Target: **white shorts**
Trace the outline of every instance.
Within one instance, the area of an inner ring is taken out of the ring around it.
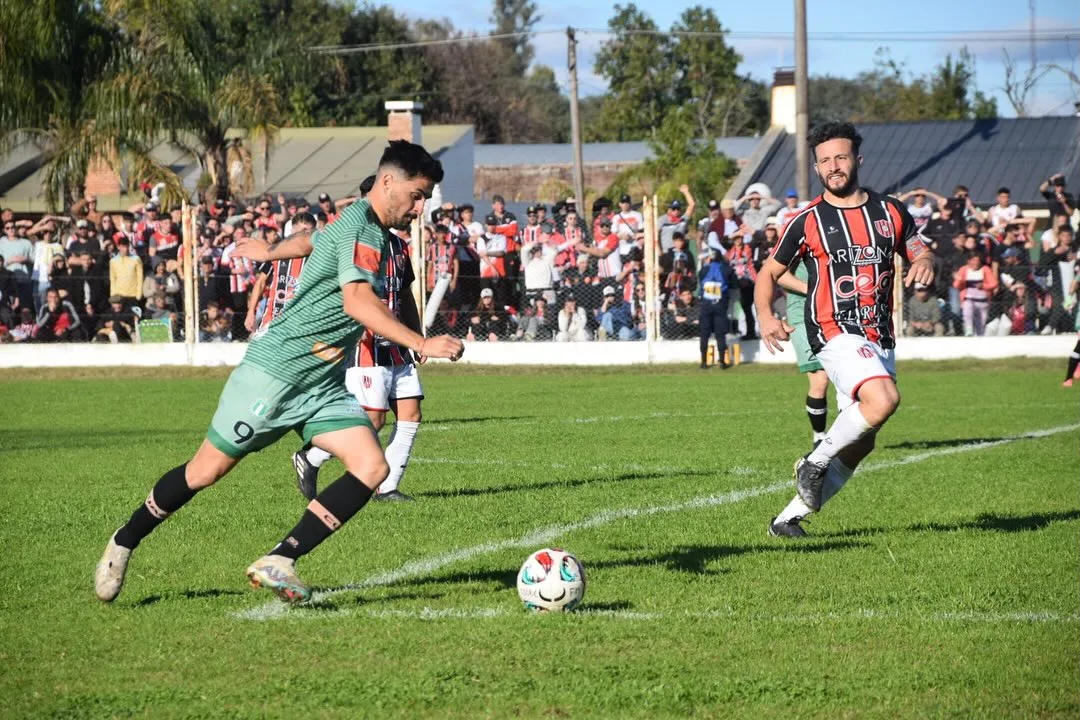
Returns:
[[[867,381],[877,378],[888,378],[896,381],[895,350],[887,350],[859,335],[841,334],[828,341],[816,355],[836,390],[837,406],[840,412],[855,401],[859,388]]]
[[[414,364],[393,366],[353,367],[346,370],[346,389],[354,395],[365,410],[372,411],[389,411],[391,400],[420,399],[424,397],[421,382]]]

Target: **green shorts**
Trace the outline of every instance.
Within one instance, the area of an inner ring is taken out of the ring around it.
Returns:
[[[218,449],[230,457],[238,459],[269,446],[292,430],[296,430],[307,444],[315,435],[353,427],[372,427],[370,420],[355,398],[346,389],[342,378],[332,378],[313,388],[305,390],[278,379],[251,365],[241,364],[231,374],[222,392],[207,435],[208,440]]]
[[[794,324],[795,331],[791,335],[791,339],[795,349],[799,372],[805,373],[823,370],[823,367],[810,347],[804,323]]]

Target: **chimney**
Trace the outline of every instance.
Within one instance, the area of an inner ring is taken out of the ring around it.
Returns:
[[[413,143],[422,144],[422,103],[415,101],[386,101],[383,107],[389,112],[388,125],[388,140],[406,140]]]
[[[795,76],[793,68],[778,68],[775,72],[771,95],[771,127],[783,127],[787,133],[792,134],[796,133],[796,103]]]

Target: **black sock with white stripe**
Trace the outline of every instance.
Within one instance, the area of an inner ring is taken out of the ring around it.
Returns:
[[[290,532],[269,554],[283,556],[294,560],[310,552],[357,513],[371,498],[373,491],[347,471],[343,476],[323,490],[306,508],[299,522]]]
[[[1079,364],[1080,366],[1080,341],[1078,341],[1069,358],[1066,380],[1072,379]]]
[[[827,426],[827,398],[817,398],[810,396],[806,396],[806,410],[812,429],[815,434],[824,433]]]
[[[195,496],[197,491],[188,487],[186,480],[186,463],[165,473],[155,485],[147,499],[132,515],[128,522],[117,531],[114,539],[118,545],[134,550],[143,538],[147,536],[171,514],[178,510]]]

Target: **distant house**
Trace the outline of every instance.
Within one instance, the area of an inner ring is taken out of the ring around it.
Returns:
[[[493,144],[475,146],[475,173],[474,194],[478,203],[489,201],[494,194],[502,194],[508,202],[531,202],[543,199],[542,186],[553,181],[559,181],[571,187],[573,183],[573,151],[571,144]],[[612,142],[608,143],[585,143],[582,147],[585,185],[602,192],[620,172],[641,164],[653,156],[646,142]],[[762,139],[754,137],[731,137],[716,139],[717,150],[731,158],[741,167],[751,156]]]
[[[305,197],[314,204],[319,193],[325,192],[336,198],[355,194],[361,181],[374,172],[392,131],[399,137],[419,135],[419,141],[443,163],[446,175],[441,186],[443,197],[463,202],[473,197],[473,127],[468,125],[420,125],[418,103],[400,103],[404,108],[391,112],[389,125],[380,127],[346,127],[282,128],[271,150],[269,170],[265,172],[261,143],[250,143],[255,183],[251,195]],[[0,204],[19,213],[41,213],[46,211],[42,186],[44,157],[32,144],[22,143],[0,163]],[[122,211],[143,198],[123,192],[129,181],[106,166],[91,168],[87,178],[87,191],[97,194],[99,210],[109,212]],[[152,148],[152,156],[179,175],[186,188],[194,193],[202,171],[197,159],[182,148],[163,140]],[[237,130],[232,136],[241,137]]]

